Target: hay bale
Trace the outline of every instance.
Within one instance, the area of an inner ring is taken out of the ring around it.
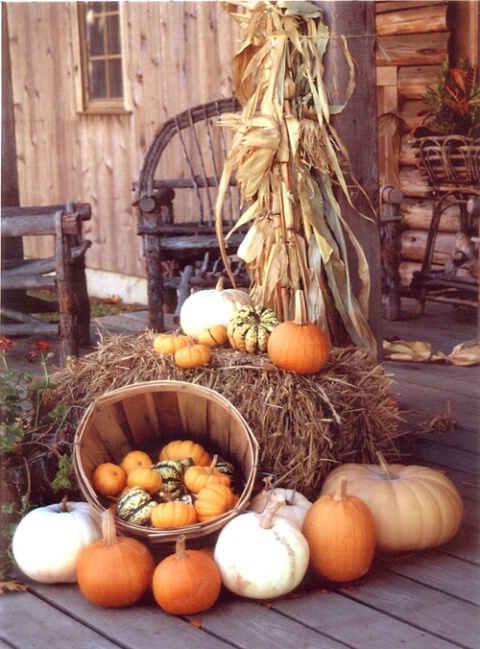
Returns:
[[[399,416],[397,403],[390,393],[392,381],[385,375],[383,365],[374,363],[366,351],[356,348],[334,348],[326,367],[314,376],[302,376],[280,370],[271,364],[267,355],[245,355],[231,349],[213,350],[211,365],[191,370],[178,369],[171,356],[158,356],[151,346],[155,333],[147,330],[142,334],[101,337],[95,351],[82,358],[69,357],[66,367],[52,376],[52,381],[57,387],[56,399],[61,403],[86,407],[96,398],[111,390],[138,382],[154,380],[182,380],[211,388],[224,396],[241,412],[258,440],[260,447],[260,472],[274,474],[277,485],[297,489],[311,499],[315,499],[328,472],[341,462],[376,462],[376,452],[382,451],[387,459],[399,458],[393,441],[398,431]]]

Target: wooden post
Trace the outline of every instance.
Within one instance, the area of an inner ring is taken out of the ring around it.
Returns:
[[[375,3],[366,1],[323,0],[314,3],[323,9],[326,23],[329,27],[331,36],[325,57],[325,78],[332,105],[341,105],[345,103],[345,91],[348,85],[349,69],[340,38],[343,34],[346,38],[349,51],[355,65],[355,90],[344,110],[332,118],[332,122],[349,153],[352,173],[366,194],[356,193],[354,197],[355,211],[339,191],[338,198],[342,212],[365,252],[370,269],[371,285],[369,323],[377,342],[378,360],[382,359],[382,338],[381,270],[379,219],[378,213],[379,197],[378,128],[377,122],[375,32]],[[352,263],[356,260],[355,253],[351,253]],[[355,280],[352,273],[352,282],[358,291]],[[369,215],[373,220],[366,219],[362,214]]]

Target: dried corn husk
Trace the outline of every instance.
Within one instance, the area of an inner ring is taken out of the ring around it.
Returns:
[[[236,93],[243,107],[242,114],[222,116],[219,124],[235,132],[221,178],[216,207],[217,234],[227,268],[226,241],[221,226],[222,206],[231,177],[235,175],[246,210],[234,229],[249,223],[250,228],[237,254],[245,261],[252,281],[252,296],[276,311],[282,320],[293,318],[293,293],[301,288],[308,298],[308,319],[321,325],[334,345],[354,344],[376,354],[376,342],[368,323],[368,304],[370,288],[369,267],[362,248],[343,217],[335,192],[338,187],[351,203],[349,186],[354,180],[343,173],[349,161],[347,151],[330,122],[330,115],[341,111],[344,106],[330,106],[323,78],[323,57],[328,43],[329,31],[322,18],[322,11],[310,2],[223,2],[223,6],[242,26],[245,32],[244,41],[234,60],[233,69]],[[350,260],[347,254],[347,240],[356,253],[361,287],[358,297],[352,291]],[[345,94],[348,102],[354,88],[353,65],[345,39],[340,39],[352,74]]]

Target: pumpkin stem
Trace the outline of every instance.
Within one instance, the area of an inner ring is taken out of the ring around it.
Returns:
[[[69,511],[68,508],[67,504],[68,500],[68,495],[65,495],[62,499],[60,505],[60,513],[65,513]]]
[[[299,289],[295,291],[295,311],[294,322],[296,325],[303,326],[308,324],[305,302],[304,298],[304,294],[302,290]]]
[[[207,473],[211,475],[213,472],[217,463],[218,459],[218,455],[216,454],[215,454],[209,467],[208,468]]]
[[[224,289],[224,280],[223,276],[220,276],[215,287],[217,291],[223,291]]]
[[[390,480],[394,480],[398,478],[398,476],[392,473],[389,466],[384,457],[382,453],[380,451],[376,453],[379,463],[383,472],[383,479]]]
[[[103,545],[113,545],[117,544],[116,528],[115,524],[114,515],[113,511],[109,508],[108,508],[102,512],[101,518],[103,541]]]
[[[186,542],[186,538],[184,534],[181,534],[177,539],[176,541],[175,556],[178,560],[184,559],[188,556],[186,552],[185,544]]]
[[[333,496],[333,500],[336,502],[345,502],[347,499],[346,486],[347,488],[347,478],[342,475],[339,480],[336,490]]]
[[[270,529],[272,526],[272,520],[279,508],[285,505],[285,498],[282,496],[274,496],[267,504],[263,512],[259,514],[260,520],[260,526],[265,529]]]

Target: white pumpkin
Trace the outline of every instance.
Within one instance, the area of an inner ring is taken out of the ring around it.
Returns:
[[[227,328],[231,317],[241,306],[254,304],[251,298],[247,293],[238,289],[223,289],[223,278],[220,278],[215,289],[201,290],[190,295],[183,304],[180,311],[180,324],[184,333],[198,340],[199,335],[204,329],[220,324]]]
[[[278,497],[271,500],[263,513],[246,512],[230,520],[220,532],[214,551],[214,559],[220,571],[222,582],[227,589],[242,597],[257,599],[270,599],[282,596],[294,590],[303,580],[309,564],[309,547],[307,541],[296,525],[275,513],[285,502],[284,498]]]
[[[257,494],[252,500],[249,506],[249,510],[258,513],[263,512],[268,503],[276,496],[283,496],[285,499],[285,505],[281,506],[276,513],[276,515],[284,517],[302,530],[305,517],[308,510],[312,504],[304,495],[295,490],[280,488],[276,488],[269,490],[265,490]]]
[[[22,572],[33,580],[44,583],[72,583],[77,581],[77,559],[83,548],[102,538],[100,517],[90,504],[83,502],[64,502],[38,508],[27,513],[18,525],[13,536],[12,549],[15,561]]]

